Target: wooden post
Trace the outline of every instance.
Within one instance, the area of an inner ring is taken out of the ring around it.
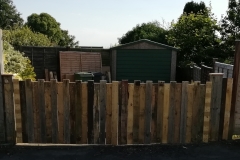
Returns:
[[[100,136],[99,141],[101,144],[105,144],[105,139],[106,135],[105,137],[106,134],[105,134],[106,114],[106,82],[105,80],[101,80],[100,83],[100,92],[99,97],[100,103],[99,101],[100,105],[99,103],[100,107]]]
[[[236,43],[235,58],[234,62],[233,77],[233,84],[232,101],[232,105],[230,115],[230,119],[229,134],[229,138],[233,135],[240,135],[240,82],[239,84],[240,76],[240,40],[237,40]]]
[[[210,79],[212,83],[212,92],[211,101],[210,118],[210,141],[217,141],[219,138],[219,129],[220,115],[221,103],[222,91],[222,87],[223,73],[210,73]]]
[[[216,72],[215,72],[215,68],[216,70],[215,65],[216,61],[217,63],[218,58],[213,58],[213,73],[218,73]]]
[[[13,89],[13,82],[12,75],[4,75],[2,76],[3,82],[4,96],[5,116],[6,120],[5,122],[6,132],[6,137],[7,143],[14,144],[16,143],[15,126],[15,117],[14,110],[15,112]]]

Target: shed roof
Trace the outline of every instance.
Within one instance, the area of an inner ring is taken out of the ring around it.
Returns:
[[[114,47],[110,48],[113,49],[121,49],[126,47],[129,46],[145,42],[146,43],[157,46],[168,49],[176,50],[177,51],[178,49],[174,47],[160,43],[148,40],[149,39],[142,39],[140,40],[124,44]]]

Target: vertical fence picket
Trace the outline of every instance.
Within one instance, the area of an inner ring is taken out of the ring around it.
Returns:
[[[157,143],[157,102],[158,90],[158,86],[157,84],[153,84],[152,89],[152,97],[151,101],[152,105],[151,112],[152,112],[151,119],[151,143]]]
[[[162,128],[163,126],[162,131],[163,129],[162,134],[162,143],[166,144],[167,142],[168,144],[168,127],[169,113],[170,98],[169,100],[170,93],[170,84],[165,84],[164,87],[164,98],[163,113],[163,124]]]
[[[105,128],[106,114],[106,82],[105,80],[101,80],[100,83],[100,92],[99,96],[100,104],[99,103],[100,107],[100,138],[99,140],[101,144],[105,144],[105,136],[106,138],[105,130],[106,126]]]
[[[128,82],[127,80],[123,80],[121,83],[121,97],[122,101],[121,106],[122,104],[121,109],[121,119],[120,117],[121,121],[121,144],[127,144],[127,113],[128,97]]]
[[[133,143],[136,144],[138,143],[139,139],[139,117],[140,101],[140,95],[139,91],[140,87],[140,82],[141,81],[137,80],[135,81],[134,82],[134,86],[133,101]]]
[[[174,96],[175,98],[175,104],[174,117],[175,115],[174,122],[174,141],[172,142],[176,143],[179,143],[180,141],[180,130],[181,126],[180,128],[181,114],[181,100],[182,84],[178,83],[177,83],[175,87],[176,87],[175,90]]]
[[[227,84],[227,80],[229,79],[225,78],[223,78],[222,81],[222,92],[221,101],[220,114],[219,129],[219,141],[220,139],[222,140],[223,135],[224,119],[225,108],[226,98]],[[225,77],[225,75],[223,76]]]
[[[51,106],[52,108],[51,103],[51,83],[50,81],[46,81],[44,84],[44,88],[45,100],[45,106],[46,122],[46,137],[47,143],[52,143],[52,111]]]
[[[134,84],[130,83],[132,84],[128,84],[128,99],[127,114],[128,112],[127,117],[127,144],[133,144],[133,120],[134,122],[133,113],[133,109],[134,111],[133,104],[134,88]]]
[[[76,130],[75,126],[76,120],[76,110],[75,106],[76,108],[76,102],[75,104],[76,98],[76,83],[74,82],[70,82],[69,85],[70,102],[70,143],[75,144],[76,142]]]
[[[180,143],[186,143],[186,134],[187,118],[187,112],[188,98],[188,94],[187,89],[189,81],[188,83],[188,81],[184,81],[183,83],[182,81],[182,91],[181,106],[181,116],[180,127],[181,125],[180,130]]]
[[[146,95],[145,108],[146,106],[145,111],[145,118],[144,135],[144,143],[146,144],[150,144],[151,142],[151,123],[152,111],[151,113],[152,109],[152,81],[147,81],[146,84],[146,92],[145,97]]]
[[[33,102],[33,108],[34,124],[34,143],[39,143],[40,141],[40,119],[39,112],[40,114],[39,109],[39,97],[38,86],[38,82],[34,81],[36,82],[32,82],[32,86]]]
[[[164,83],[163,81],[159,81],[158,84],[158,88],[157,103],[157,142],[162,142],[163,124],[163,114],[164,98]]]
[[[23,143],[27,143],[28,142],[27,138],[28,140],[26,121],[27,121],[26,110],[26,102],[25,87],[25,82],[23,81],[19,81],[20,95],[20,99],[21,111],[21,115],[22,131],[22,137]]]
[[[75,122],[76,126],[75,125],[76,132],[76,142],[77,144],[81,143],[82,126],[82,103],[81,88],[81,83],[83,82],[79,81],[76,81],[76,107],[75,105],[76,113],[75,112],[76,120],[76,124]]]
[[[51,114],[52,118],[52,142],[54,143],[58,143],[58,117],[57,113],[58,115],[57,103],[58,99],[57,101],[57,91],[58,93],[57,87],[57,83],[56,79],[52,79],[51,82],[51,102],[52,116]]]
[[[100,114],[100,92],[99,94],[100,90],[100,84],[94,84],[94,99],[93,114],[94,131],[94,144],[96,144],[100,143],[100,116],[101,112]],[[105,142],[105,138],[104,137],[103,143]],[[105,130],[104,131],[105,133]]]
[[[186,116],[187,114],[186,129],[186,140],[185,138],[186,143],[190,143],[192,138],[192,123],[193,113],[194,97],[194,84],[188,84],[187,89],[188,98],[187,107],[187,111]]]
[[[82,88],[81,92],[82,98],[81,96],[82,104],[82,131],[81,136],[82,134],[81,143],[83,144],[87,144],[88,142],[88,138],[87,140],[88,136],[87,132],[88,130],[88,116],[87,118],[88,114],[88,100],[87,87],[88,87],[86,82],[83,82],[82,85],[81,90]]]
[[[63,91],[63,82],[58,82],[57,85],[57,92],[58,90],[57,98],[57,102],[58,118],[58,128],[59,132],[58,135],[58,139],[59,143],[64,143],[64,139],[63,135],[64,131],[63,125],[64,127],[64,112],[63,105],[64,107],[63,102],[63,97],[65,94]]]
[[[44,81],[45,80],[42,79],[38,80],[39,98],[39,102],[40,118],[40,142],[42,143],[46,143],[46,121],[45,106],[45,102],[44,87],[45,83],[44,85]]]
[[[111,123],[112,127],[112,137],[111,141],[112,145],[117,145],[118,143],[118,117],[119,119],[118,114],[119,116],[118,111],[119,111],[118,104],[118,91],[119,83],[117,81],[113,81],[112,84],[112,125]]]
[[[106,125],[105,123],[106,127],[106,144],[111,144],[111,139],[112,133],[111,133],[112,117],[112,85],[113,84],[110,83],[106,84],[106,96],[107,94],[106,99]]]
[[[63,128],[64,142],[65,144],[69,144],[70,142],[70,102],[69,85],[69,81],[70,80],[67,79],[63,80],[63,95],[64,93],[63,100],[63,112],[64,110],[63,114],[64,118]]]
[[[176,83],[177,82],[173,81],[171,82],[170,83],[170,94],[169,96],[170,100],[169,111],[168,126],[168,143],[173,143],[174,141],[174,130],[175,124],[174,126],[175,118],[175,95]]]
[[[141,83],[140,85],[139,92],[140,95],[139,99],[140,97],[139,112],[139,137],[138,137],[139,139],[138,143],[140,144],[144,144],[144,140],[145,134],[144,136],[145,130],[145,114],[146,110],[144,109],[146,109],[145,104],[146,106],[146,85],[145,83]]]
[[[88,99],[88,110],[87,108],[88,112],[87,110],[88,115],[87,113],[88,123],[88,144],[93,144],[94,137],[92,136],[94,136],[93,125],[93,108],[94,92],[94,82],[93,80],[89,80],[87,85]]]

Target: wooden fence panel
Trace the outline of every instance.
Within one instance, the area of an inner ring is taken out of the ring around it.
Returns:
[[[209,140],[210,123],[210,116],[211,104],[212,86],[212,82],[207,82],[206,85],[205,103],[204,112],[204,119],[203,134],[203,142],[207,143]]]
[[[134,81],[134,87],[133,102],[133,143],[136,144],[138,143],[139,139],[139,117],[140,101],[140,81],[138,80],[136,81]]]
[[[177,82],[174,81],[170,82],[170,92],[169,96],[170,100],[169,105],[169,109],[168,114],[169,112],[168,125],[168,143],[173,143],[174,141],[174,135],[175,131],[174,133],[175,126],[174,121],[175,123],[175,97],[176,83]]]
[[[139,139],[138,143],[141,144],[145,143],[144,142],[144,135],[145,137],[144,133],[145,121],[145,117],[146,107],[145,109],[146,101],[146,85],[145,83],[141,83],[140,86],[139,90],[140,98],[140,102],[139,117]]]
[[[223,135],[224,119],[225,108],[226,98],[227,82],[228,79],[226,78],[223,78],[222,81],[222,92],[221,101],[220,114],[219,129],[219,141],[220,139],[222,140]],[[223,76],[225,77],[225,75]]]
[[[18,143],[22,143],[22,130],[21,115],[20,97],[19,82],[19,80],[17,79],[13,79],[14,95],[15,111],[15,117],[16,133],[16,142]]]
[[[180,143],[186,143],[186,134],[187,118],[187,113],[188,97],[188,91],[187,93],[188,89],[187,91],[188,84],[189,82],[188,81],[184,81],[183,83],[182,81],[182,92],[181,107],[181,116],[180,127],[181,125],[180,132]]]
[[[106,136],[105,131],[106,126],[105,128],[106,114],[106,82],[105,80],[101,80],[100,83],[100,92],[99,97],[100,103],[99,101],[100,105],[99,103],[100,107],[100,135],[99,140],[100,144],[105,144],[105,140]]]
[[[157,143],[157,109],[158,105],[157,107],[158,101],[157,97],[158,95],[158,84],[153,84],[152,89],[152,97],[151,101],[152,105],[151,111],[152,113],[151,118],[152,116],[151,123],[151,143]]]
[[[222,88],[222,84],[223,74],[222,73],[219,73],[215,74],[210,74],[210,78],[212,82],[212,95],[211,105],[210,128],[210,139],[211,141],[215,141],[219,140],[219,128],[220,114],[221,102]]]
[[[170,99],[169,100],[170,92],[170,84],[165,84],[164,87],[164,98],[163,113],[163,126],[162,131],[163,129],[162,134],[162,143],[166,143],[164,144],[168,143],[168,131],[169,115]]]
[[[121,97],[122,101],[121,106],[121,118],[120,116],[121,122],[121,144],[127,144],[127,114],[128,98],[128,82],[127,80],[123,80],[121,84]]]
[[[223,132],[223,137],[221,137],[225,140],[228,140],[229,127],[230,117],[231,106],[232,94],[233,84],[233,80],[234,79],[231,78],[227,79],[227,86],[226,93],[225,108],[224,117]]]
[[[4,94],[5,110],[5,119],[6,139],[8,143],[14,144],[16,143],[15,126],[14,108],[14,101],[13,90],[14,92],[13,84],[12,75],[4,75],[3,78],[4,86],[3,90]]]
[[[111,128],[112,122],[112,84],[109,83],[105,86],[107,87],[106,90],[106,96],[107,94],[106,101],[106,144],[111,144],[111,137],[112,135],[111,130],[112,126]]]
[[[25,87],[25,83],[24,81],[20,81],[19,84],[20,92],[20,96],[21,112],[21,117],[22,129],[22,133],[23,143],[27,143],[28,141],[27,128],[25,127],[27,127],[25,122],[27,121],[26,112],[26,102]]]
[[[33,102],[33,108],[34,124],[34,143],[40,143],[40,117],[39,112],[40,114],[39,107],[39,95],[38,82],[34,81],[36,82],[32,82],[32,86]]]
[[[75,122],[76,124],[76,83],[74,82],[70,82],[69,85],[70,102],[70,141],[72,144],[76,144],[76,127]]]
[[[82,131],[81,136],[82,134],[81,143],[83,144],[87,144],[88,142],[88,138],[87,140],[88,136],[87,134],[88,128],[88,116],[87,118],[88,114],[88,95],[86,91],[87,91],[87,83],[85,82],[82,83],[81,93],[82,97],[81,96],[82,104]]]
[[[25,82],[25,84],[26,90],[25,88],[26,96],[26,107],[27,123],[26,121],[28,136],[28,143],[33,143],[34,141],[34,126],[33,109],[32,105],[33,103],[32,88],[32,84],[31,79],[27,79]]]
[[[94,92],[94,82],[93,80],[89,80],[87,85],[88,97],[88,115],[87,113],[88,121],[88,144],[93,144],[94,138],[93,123],[93,108]]]
[[[63,100],[63,112],[64,110],[63,114],[64,118],[63,128],[64,142],[65,144],[69,144],[70,142],[70,102],[69,85],[69,80],[63,80],[63,95],[64,93]]]
[[[63,93],[63,84],[62,82],[58,82],[57,85],[57,89],[58,93],[57,97],[57,101],[58,117],[58,129],[59,127],[58,139],[59,143],[62,143],[63,145],[64,141],[64,127],[63,129],[64,123],[64,112],[63,105],[64,107],[63,102],[63,95],[64,97],[65,93]]]
[[[41,137],[40,141],[41,143],[45,143],[47,142],[46,131],[46,121],[45,106],[45,100],[44,87],[45,89],[44,85],[45,87],[44,80],[42,79],[40,80],[38,80],[39,96],[39,100],[40,116],[40,135],[41,133],[40,137]]]
[[[144,143],[146,144],[150,144],[151,142],[151,129],[152,111],[151,113],[152,109],[152,81],[147,81],[146,84],[146,93],[145,97],[146,95],[145,108],[146,106],[145,111],[145,118],[144,135]]]
[[[112,145],[117,145],[118,143],[118,117],[119,119],[118,114],[119,109],[118,106],[118,88],[119,83],[117,81],[113,81],[112,84],[112,125],[111,123],[112,127],[112,134],[111,141]]]
[[[48,81],[47,82],[46,81],[44,85],[45,97],[45,106],[46,122],[46,132],[47,143],[52,143],[52,111],[51,106],[52,108],[51,103],[51,83],[52,82]]]
[[[186,116],[187,114],[186,129],[186,137],[185,141],[186,143],[190,143],[191,141],[192,135],[191,137],[192,127],[192,121],[193,113],[194,97],[194,84],[188,84],[187,89],[188,98],[187,107],[187,111]]]
[[[58,143],[58,116],[57,101],[58,103],[57,94],[58,92],[57,83],[56,79],[52,79],[54,80],[51,80],[51,105],[52,109],[51,107],[52,112],[51,117],[52,115],[52,143]]]
[[[127,144],[132,144],[133,142],[133,126],[134,120],[133,115],[134,111],[133,113],[134,108],[133,104],[134,100],[133,102],[134,97],[133,99],[134,93],[134,84],[129,84],[128,87],[128,96],[129,96],[128,100],[127,113],[128,113],[127,117],[128,115],[127,120]]]
[[[159,81],[158,83],[158,87],[157,102],[157,142],[162,142],[163,125],[163,114],[164,98],[164,83],[163,81]]]
[[[118,112],[118,118],[119,116],[118,121],[118,144],[121,144],[121,136],[122,138],[121,133],[121,117],[122,103],[122,88],[121,81],[119,81],[118,84],[118,107],[119,105]]]
[[[79,81],[76,81],[76,104],[75,108],[76,112],[75,114],[76,118],[76,124],[75,122],[76,126],[75,125],[76,133],[76,142],[77,144],[81,143],[81,139],[82,127],[82,101],[81,97],[82,99],[81,93],[82,89],[81,88],[81,83],[83,82]]]
[[[181,126],[180,128],[181,114],[181,100],[182,96],[181,98],[182,93],[181,95],[182,88],[182,84],[178,83],[177,83],[175,87],[175,91],[174,95],[175,99],[175,107],[174,114],[175,112],[174,124],[175,128],[174,126],[174,143],[179,143],[180,141],[180,130]]]
[[[94,144],[96,144],[100,143],[101,140],[100,133],[101,135],[100,130],[100,113],[101,115],[100,110],[100,84],[94,84],[94,100],[93,115],[94,131]],[[103,144],[105,141],[105,136],[104,139],[102,142]],[[105,133],[105,130],[104,131]]]

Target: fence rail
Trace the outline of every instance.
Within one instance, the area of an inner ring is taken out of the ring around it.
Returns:
[[[163,143],[192,143],[214,141],[221,139],[228,139],[228,133],[230,105],[231,99],[232,79],[222,79],[222,74],[213,74],[211,81],[201,85],[199,81],[189,84],[189,82],[178,83],[174,82],[168,83],[161,82],[155,83],[148,81],[144,83],[137,81],[130,83],[126,81],[107,83],[104,80],[99,83],[93,83],[93,81],[83,82],[79,81],[73,82],[66,80],[59,82],[55,80],[48,81],[40,80],[36,82],[29,80],[24,81],[12,80],[8,77],[3,76],[4,86],[5,101],[9,107],[5,108],[5,112],[9,115],[6,125],[8,140],[14,142],[15,137],[17,142],[30,143],[85,144],[140,144]],[[16,129],[16,136],[12,128],[14,121],[13,106],[15,105]],[[11,97],[11,85],[13,88],[14,97]],[[223,89],[228,92],[222,92]]]

